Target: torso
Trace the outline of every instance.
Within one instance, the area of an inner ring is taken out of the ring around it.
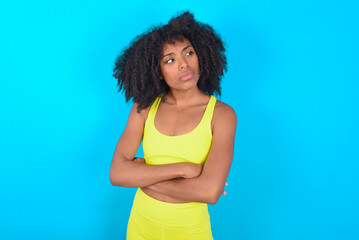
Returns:
[[[176,136],[180,135],[185,134],[191,131],[198,125],[201,120],[207,105],[210,96],[207,95],[200,104],[192,106],[187,107],[183,109],[177,109],[175,106],[162,101],[159,106],[157,112],[155,119],[155,125],[158,131],[165,135],[172,136]],[[185,203],[187,202],[160,193],[152,190],[146,187],[142,187],[143,192],[151,197],[161,201],[173,203]],[[217,104],[215,106],[215,110],[213,114],[212,123],[212,131],[213,133],[213,128],[217,114],[216,113],[216,109],[220,108],[224,105],[221,101],[217,100]],[[147,118],[149,110],[152,107],[150,106],[144,110],[143,115],[145,122]]]

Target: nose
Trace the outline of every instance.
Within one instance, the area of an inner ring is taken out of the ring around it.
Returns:
[[[179,61],[179,69],[188,68],[188,63],[185,58],[181,57],[180,56],[178,63]]]

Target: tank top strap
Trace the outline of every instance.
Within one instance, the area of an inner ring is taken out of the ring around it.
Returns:
[[[216,97],[215,97],[212,95],[211,95],[204,114],[203,117],[203,122],[211,122],[212,120],[214,109],[216,102]]]
[[[216,102],[216,98],[212,95],[211,94],[210,99],[207,105],[203,116],[201,122],[211,122],[212,120],[214,109]],[[156,98],[149,111],[147,121],[145,121],[150,123],[148,124],[154,125],[154,120],[155,116],[163,95],[163,93]]]
[[[147,118],[150,123],[153,124],[154,124],[154,119],[158,108],[162,97],[163,95],[163,93],[161,94],[156,98],[151,107],[148,114],[148,118]]]

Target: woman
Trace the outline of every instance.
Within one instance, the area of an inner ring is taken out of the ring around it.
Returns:
[[[136,37],[117,59],[114,70],[114,77],[118,79],[119,91],[124,90],[127,102],[132,98],[134,103],[129,115],[127,124],[117,144],[110,169],[110,180],[113,185],[138,188],[136,193],[127,228],[127,239],[197,239],[213,239],[207,204],[215,204],[224,191],[233,156],[235,131],[237,122],[236,114],[230,106],[216,99],[212,94],[216,93],[221,94],[219,84],[227,65],[222,42],[210,26],[196,21],[191,13],[186,12],[170,20],[167,25],[156,27]],[[134,158],[142,140],[143,146],[144,158]]]

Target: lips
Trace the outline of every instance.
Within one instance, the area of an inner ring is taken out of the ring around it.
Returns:
[[[187,73],[182,74],[180,78],[182,80],[187,80],[193,77],[194,73],[193,75],[193,72],[185,72]]]

